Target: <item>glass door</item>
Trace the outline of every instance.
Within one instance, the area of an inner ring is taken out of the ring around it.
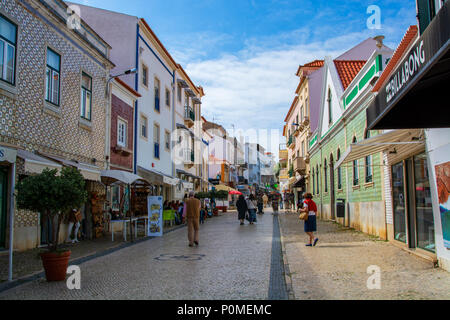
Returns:
[[[6,235],[7,215],[7,202],[8,178],[8,174],[7,169],[1,167],[0,172],[0,248],[4,248],[6,244]]]
[[[393,199],[393,208],[394,230],[395,240],[407,243],[406,204],[405,186],[404,171],[404,165],[402,161],[392,167],[392,177]]]
[[[426,153],[414,157],[415,198],[416,212],[416,243],[417,247],[428,251],[435,252],[435,232],[430,183],[428,171],[428,163]]]

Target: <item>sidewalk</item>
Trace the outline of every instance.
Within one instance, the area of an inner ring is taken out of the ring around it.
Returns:
[[[81,241],[77,244],[61,244],[60,248],[68,249],[72,251],[70,261],[71,261],[100,254],[112,250],[121,248],[131,244],[130,242],[124,242],[121,231],[115,234],[115,242],[111,241],[111,234],[106,235],[102,238],[98,239]],[[15,280],[34,275],[44,272],[41,259],[39,255],[41,249],[35,249],[23,252],[14,252],[13,259],[13,279]],[[8,280],[8,251],[0,252],[0,285]],[[145,238],[143,228],[138,228],[138,241],[151,238]],[[184,226],[174,226],[172,227],[165,227],[164,234],[173,230]]]
[[[293,292],[295,299],[302,300],[414,300],[442,299],[446,300],[450,299],[450,273],[440,269],[435,269],[432,263],[412,255],[386,242],[353,230],[346,229],[332,222],[318,221],[318,226],[320,242],[316,248],[304,247],[308,240],[303,228],[303,223],[298,218],[298,214],[287,214],[281,213],[280,218],[283,246],[289,269]],[[368,290],[367,281],[370,276],[367,272],[367,267],[375,265],[381,268],[381,290]]]

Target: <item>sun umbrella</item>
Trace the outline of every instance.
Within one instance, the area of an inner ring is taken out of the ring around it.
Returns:
[[[240,192],[235,190],[233,190],[228,193],[231,195],[242,195],[244,194]]]

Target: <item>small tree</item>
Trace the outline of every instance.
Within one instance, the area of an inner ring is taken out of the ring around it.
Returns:
[[[61,175],[57,176],[57,169],[53,170],[45,169],[41,174],[28,177],[21,181],[17,185],[17,205],[19,209],[24,209],[39,212],[43,215],[46,221],[49,219],[53,222],[52,239],[48,238],[49,251],[54,252],[58,250],[60,227],[64,214],[70,210],[81,207],[87,200],[87,193],[85,190],[85,182],[83,177],[77,169],[64,167],[61,171]]]

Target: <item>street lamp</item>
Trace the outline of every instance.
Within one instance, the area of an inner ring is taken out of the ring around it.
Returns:
[[[113,76],[110,76],[110,77],[107,82],[106,87],[106,97],[108,97],[109,93],[109,85],[112,80],[121,76],[125,75],[136,74],[138,70],[136,69],[138,68],[135,68],[127,70],[121,74]]]

